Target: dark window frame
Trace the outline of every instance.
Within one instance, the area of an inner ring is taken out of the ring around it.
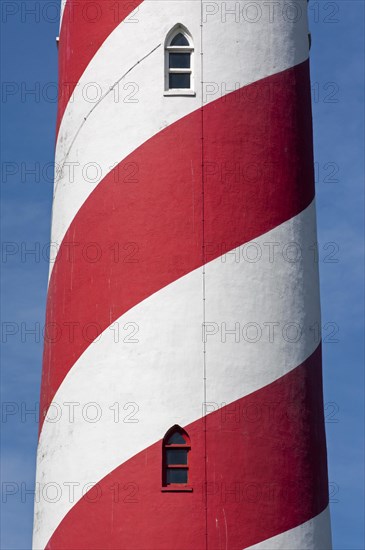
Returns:
[[[186,431],[179,426],[176,425],[169,429],[162,441],[162,492],[192,492],[193,489],[189,483],[190,473],[190,463],[189,456],[191,449],[190,439]],[[172,449],[182,449],[187,451],[187,457],[186,464],[172,464],[167,462],[167,451]],[[167,476],[168,472],[174,469],[183,469],[187,471],[187,483],[182,482],[170,483],[167,482]],[[185,443],[168,443],[169,440],[174,433],[179,433],[185,441]]]

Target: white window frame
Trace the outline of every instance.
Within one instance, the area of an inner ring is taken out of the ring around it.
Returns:
[[[194,86],[194,63],[195,61],[193,40],[190,34],[184,26],[178,23],[168,34],[165,43],[164,53],[165,57],[165,75],[164,96],[195,96],[196,94]],[[169,59],[170,53],[191,53],[190,59],[191,63],[189,69],[184,68],[182,69],[175,68],[169,69]],[[169,88],[169,77],[170,73],[177,74],[175,73],[190,74],[190,88],[179,88],[173,89]],[[171,42],[176,35],[181,33],[187,40],[190,46],[171,46]]]

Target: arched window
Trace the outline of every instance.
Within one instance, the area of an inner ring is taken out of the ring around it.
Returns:
[[[187,30],[182,25],[178,25],[168,34],[165,45],[165,91],[166,95],[195,95],[194,91],[193,74],[193,55],[194,49],[192,39]]]
[[[192,490],[189,487],[189,453],[191,448],[189,436],[183,429],[178,426],[174,426],[168,431],[163,440],[163,487],[173,490]]]

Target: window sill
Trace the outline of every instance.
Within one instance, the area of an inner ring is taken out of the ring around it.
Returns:
[[[185,89],[181,89],[177,90],[168,90],[164,92],[164,96],[187,96],[194,97],[196,96],[196,92],[193,90],[188,89],[184,90]]]
[[[162,487],[161,490],[161,492],[193,492],[193,488],[190,486],[182,486],[174,485],[176,486],[171,485],[171,486]]]

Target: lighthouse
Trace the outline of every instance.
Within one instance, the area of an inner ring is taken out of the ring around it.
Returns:
[[[59,94],[51,242],[54,253],[50,266],[45,330],[33,543],[34,550],[277,550],[331,550],[326,448],[323,405],[319,294],[309,61],[309,36],[306,0],[268,2],[184,0],[123,0],[115,1],[67,0],[63,2],[59,46]]]

